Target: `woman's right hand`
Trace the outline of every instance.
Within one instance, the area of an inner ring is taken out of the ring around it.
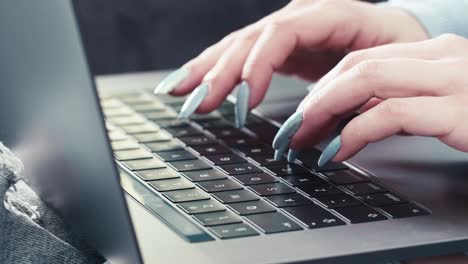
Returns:
[[[180,117],[185,118],[194,112],[205,113],[212,111],[218,107],[238,84],[242,82],[237,96],[236,109],[236,120],[239,127],[243,126],[248,112],[262,101],[274,72],[295,75],[310,80],[317,80],[329,70],[348,52],[390,43],[419,41],[427,38],[425,31],[415,18],[401,10],[379,7],[372,4],[348,0],[294,0],[285,7],[253,24],[232,33],[204,51],[200,55],[188,62],[161,82],[154,93],[169,93],[176,96],[185,95],[194,91],[181,109]]]

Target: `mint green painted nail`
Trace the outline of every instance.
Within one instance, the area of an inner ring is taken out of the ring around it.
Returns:
[[[281,127],[275,137],[272,145],[274,149],[278,150],[282,147],[289,145],[290,138],[295,134],[301,125],[303,119],[303,115],[302,111],[297,111],[287,119],[287,120]]]
[[[278,161],[279,159],[280,161],[283,156],[284,152],[287,150],[288,146],[289,145],[285,145],[283,146],[277,150],[275,150],[274,157],[274,159]]]
[[[181,109],[179,115],[179,119],[184,119],[189,117],[196,110],[208,93],[208,90],[209,86],[207,83],[203,83],[197,87],[186,100]]]
[[[189,70],[185,68],[181,68],[171,73],[159,83],[157,87],[154,91],[154,94],[165,94],[169,93],[174,89],[180,85],[189,75]]]
[[[248,82],[243,81],[238,89],[237,97],[235,107],[235,112],[236,128],[240,128],[244,127],[249,109],[249,103],[250,89],[247,83]]]
[[[299,153],[299,151],[292,149],[290,149],[288,153],[288,156],[287,157],[288,163],[294,163]]]
[[[332,140],[327,146],[324,150],[320,157],[318,161],[318,166],[322,167],[323,166],[335,157],[341,147],[341,136],[338,136]]]

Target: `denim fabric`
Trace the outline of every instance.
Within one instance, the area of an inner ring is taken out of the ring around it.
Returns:
[[[22,163],[0,142],[0,197],[4,197],[4,203],[0,208],[0,263],[4,264],[15,263],[49,263],[53,264],[64,263],[80,264],[85,263],[102,263],[95,252],[88,247],[75,235],[67,229],[63,221],[59,215],[44,204],[20,177],[22,170]]]

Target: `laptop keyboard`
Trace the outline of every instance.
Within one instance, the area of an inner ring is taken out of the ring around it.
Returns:
[[[106,121],[106,125],[116,161],[143,181],[159,195],[211,233],[222,239],[238,238],[262,234],[270,234],[369,222],[429,214],[425,210],[342,163],[330,163],[323,167],[317,167],[317,161],[321,153],[317,148],[303,153],[294,164],[288,164],[286,159],[274,160],[271,144],[279,128],[251,113],[244,129],[234,128],[234,106],[226,101],[218,110],[206,115],[194,115],[188,120],[177,120],[177,114],[186,98],[158,96],[143,92],[102,99],[101,103]]]

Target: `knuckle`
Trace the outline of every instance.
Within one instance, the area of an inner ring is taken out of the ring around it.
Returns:
[[[466,39],[458,35],[450,33],[445,34],[441,35],[435,39],[443,42],[447,42],[451,43],[455,42],[459,43],[461,42],[465,42]]]
[[[373,77],[377,75],[381,67],[382,64],[383,63],[377,60],[364,60],[359,63],[352,68],[353,74],[356,77],[362,79],[368,79]]]
[[[400,100],[394,99],[391,98],[384,101],[380,104],[378,105],[382,118],[390,118],[402,121],[405,116],[405,109],[407,108],[404,103]]]
[[[257,38],[259,33],[258,32],[257,30],[252,30],[248,29],[250,30],[244,30],[235,35],[234,39],[238,41],[242,41],[249,42],[253,41]]]
[[[444,34],[434,39],[434,43],[437,47],[441,46],[450,51],[457,50],[461,50],[459,49],[464,48],[466,51],[466,46],[468,42],[468,40],[465,38],[458,35],[449,33],[450,34]]]
[[[266,32],[279,32],[283,31],[287,28],[288,24],[285,20],[281,19],[273,19],[267,24],[264,30]]]
[[[350,53],[343,58],[340,63],[340,71],[343,72],[348,70],[352,68],[356,65],[363,61],[367,58],[367,52],[365,51],[362,50],[358,51],[354,51]]]

